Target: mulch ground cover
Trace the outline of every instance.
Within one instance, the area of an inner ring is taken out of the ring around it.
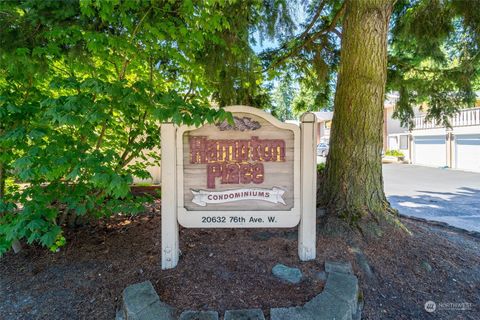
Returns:
[[[38,247],[27,247],[19,254],[9,253],[0,259],[0,319],[114,319],[116,309],[119,305],[122,290],[128,285],[148,280],[152,282],[162,300],[180,309],[217,310],[222,314],[225,309],[262,308],[267,316],[270,307],[301,305],[322,291],[324,283],[316,274],[321,271],[325,260],[350,261],[359,280],[364,302],[363,319],[480,319],[480,239],[444,228],[406,219],[402,220],[413,235],[408,235],[398,230],[390,230],[380,238],[352,246],[351,241],[337,236],[318,234],[317,259],[309,262],[299,262],[297,252],[297,229],[181,229],[181,259],[177,268],[170,270],[160,270],[160,213],[158,204],[144,214],[134,217],[116,217],[87,226],[67,231],[68,244],[60,252],[52,253]],[[277,263],[301,268],[305,279],[297,285],[284,283],[273,276],[270,269]],[[437,303],[437,310],[432,313],[425,312],[424,303],[430,300]],[[369,277],[359,259],[358,248],[373,272]],[[464,303],[468,310],[455,310],[459,307],[450,303]]]

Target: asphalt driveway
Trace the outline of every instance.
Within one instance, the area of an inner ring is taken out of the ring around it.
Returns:
[[[383,168],[385,191],[390,203],[403,214],[447,223],[451,225],[471,231],[480,232],[480,173],[476,173],[446,169],[400,164],[385,164]]]

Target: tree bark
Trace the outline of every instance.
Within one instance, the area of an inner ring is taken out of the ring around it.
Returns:
[[[335,110],[333,118],[329,152],[326,167],[326,172],[323,195],[323,200],[329,208],[329,212],[356,226],[360,226],[360,220],[377,221],[394,211],[390,207],[383,190],[381,155],[383,142],[384,98],[387,70],[387,36],[389,21],[393,6],[394,0],[347,0],[343,26],[341,56],[335,100]]]

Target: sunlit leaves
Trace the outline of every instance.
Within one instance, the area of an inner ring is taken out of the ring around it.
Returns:
[[[39,243],[56,251],[65,241],[60,224],[64,213],[102,217],[120,212],[133,214],[142,210],[143,199],[133,199],[129,191],[134,176],[144,179],[149,177],[147,166],[159,163],[158,152],[153,151],[160,146],[159,124],[166,121],[196,126],[229,118],[224,111],[210,107],[212,94],[219,90],[217,73],[210,73],[204,56],[213,42],[218,50],[225,50],[224,31],[232,28],[226,13],[231,17],[234,13],[226,9],[229,3],[217,2],[195,3],[191,1],[72,1],[35,1],[0,2],[0,163],[8,175],[24,185],[21,190],[10,189],[0,203],[0,253],[4,252],[14,239],[24,239],[31,243]],[[230,42],[228,50],[238,52],[237,43]]]

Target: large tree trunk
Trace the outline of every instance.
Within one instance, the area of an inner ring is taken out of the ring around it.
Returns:
[[[381,156],[383,140],[383,120],[387,59],[387,36],[389,21],[394,0],[347,0],[342,35],[342,45],[340,67],[335,98],[335,110],[333,119],[329,153],[326,168],[326,174],[324,186],[324,200],[330,209],[330,212],[352,224],[359,226],[361,221],[383,218],[393,212],[384,194],[382,173]]]

